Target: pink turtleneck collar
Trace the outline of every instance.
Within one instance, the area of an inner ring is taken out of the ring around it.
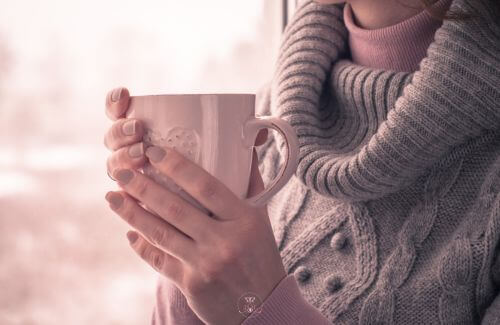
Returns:
[[[427,48],[433,41],[436,30],[442,25],[442,21],[435,19],[425,10],[397,24],[383,28],[370,30],[362,28],[356,25],[353,19],[353,13],[350,5],[347,2],[344,8],[344,18],[345,24],[349,32],[349,44],[352,62],[365,66],[390,70],[412,72],[418,70],[419,63],[426,56]],[[437,9],[448,8],[452,0],[440,0],[432,7]]]

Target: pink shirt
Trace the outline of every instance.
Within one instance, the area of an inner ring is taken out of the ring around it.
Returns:
[[[397,24],[383,28],[371,30],[363,29],[356,25],[353,19],[353,13],[350,5],[346,4],[344,8],[344,21],[349,33],[348,41],[351,54],[351,58],[353,62],[364,66],[388,70],[411,72],[418,70],[418,66],[420,62],[426,55],[427,49],[434,39],[434,35],[437,29],[442,25],[442,21],[435,19],[425,10]],[[448,8],[452,0],[439,0],[433,7],[441,11],[444,8]]]
[[[344,7],[344,20],[349,33],[349,44],[353,62],[362,65],[377,68],[411,72],[417,70],[419,63],[426,55],[426,50],[434,38],[435,31],[441,26],[442,22],[434,19],[425,11],[395,25],[379,29],[371,30],[362,29],[353,23],[351,7],[347,3]],[[282,279],[276,287],[262,304],[260,313],[248,317],[242,324],[247,325],[274,325],[278,324],[301,325],[305,324],[316,325],[328,325],[332,324],[317,309],[306,301],[302,295],[294,275],[290,274]],[[180,324],[187,325],[204,324],[189,307],[185,298],[180,290],[169,280],[159,275],[156,291],[156,303],[153,311],[151,323],[155,325],[169,325]],[[452,0],[440,0],[435,4],[436,8],[449,5]]]

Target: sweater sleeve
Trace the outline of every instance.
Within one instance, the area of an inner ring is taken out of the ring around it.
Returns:
[[[318,310],[307,302],[302,296],[294,276],[291,274],[282,279],[262,304],[259,309],[245,319],[242,325],[272,325],[279,324],[300,325],[304,324],[315,325],[332,325]],[[190,308],[185,297],[179,289],[169,280],[162,276],[159,276],[157,283],[155,299],[156,299],[152,314],[151,325],[174,325],[178,324],[189,325],[203,325],[203,323]]]
[[[283,278],[270,294],[255,311],[246,318],[242,325],[272,325],[277,324],[300,325],[306,324],[313,325],[331,325],[332,323],[320,313],[320,311],[306,301],[301,293],[294,275],[290,274]]]
[[[159,275],[156,286],[155,302],[152,314],[151,323],[153,325],[174,325],[178,324],[189,325],[202,325],[204,324],[190,308],[184,295],[173,282],[161,275]]]

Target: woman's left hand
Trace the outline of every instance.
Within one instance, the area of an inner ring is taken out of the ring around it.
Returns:
[[[238,309],[238,305],[245,304],[242,300],[246,294],[256,295],[254,304],[264,301],[274,288],[286,275],[274,237],[266,207],[256,207],[239,198],[223,184],[203,169],[171,148],[149,147],[146,152],[152,165],[165,174],[211,212],[210,217],[184,199],[155,182],[143,174],[133,170],[116,170],[113,176],[124,191],[110,192],[106,195],[112,209],[136,230],[127,234],[134,250],[158,272],[172,280],[185,296],[191,309],[207,324],[240,324],[246,318]],[[250,196],[264,189],[258,167],[255,149],[249,191]],[[139,201],[147,205],[148,211],[139,205]]]

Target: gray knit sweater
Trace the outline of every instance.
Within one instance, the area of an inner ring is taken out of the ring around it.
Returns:
[[[286,270],[296,275],[303,297],[336,324],[500,324],[500,259],[498,255],[500,232],[500,17],[495,15],[490,0],[454,0],[449,10],[462,10],[480,17],[465,21],[444,21],[418,70],[413,73],[378,70],[357,65],[349,61],[341,5],[318,5],[311,1],[302,1],[285,33],[273,83],[259,97],[257,113],[278,116],[288,121],[299,135],[300,158],[296,175],[269,203],[268,208],[273,228]],[[258,148],[264,180],[268,181],[275,176],[282,158],[283,139],[271,135],[265,145]]]

